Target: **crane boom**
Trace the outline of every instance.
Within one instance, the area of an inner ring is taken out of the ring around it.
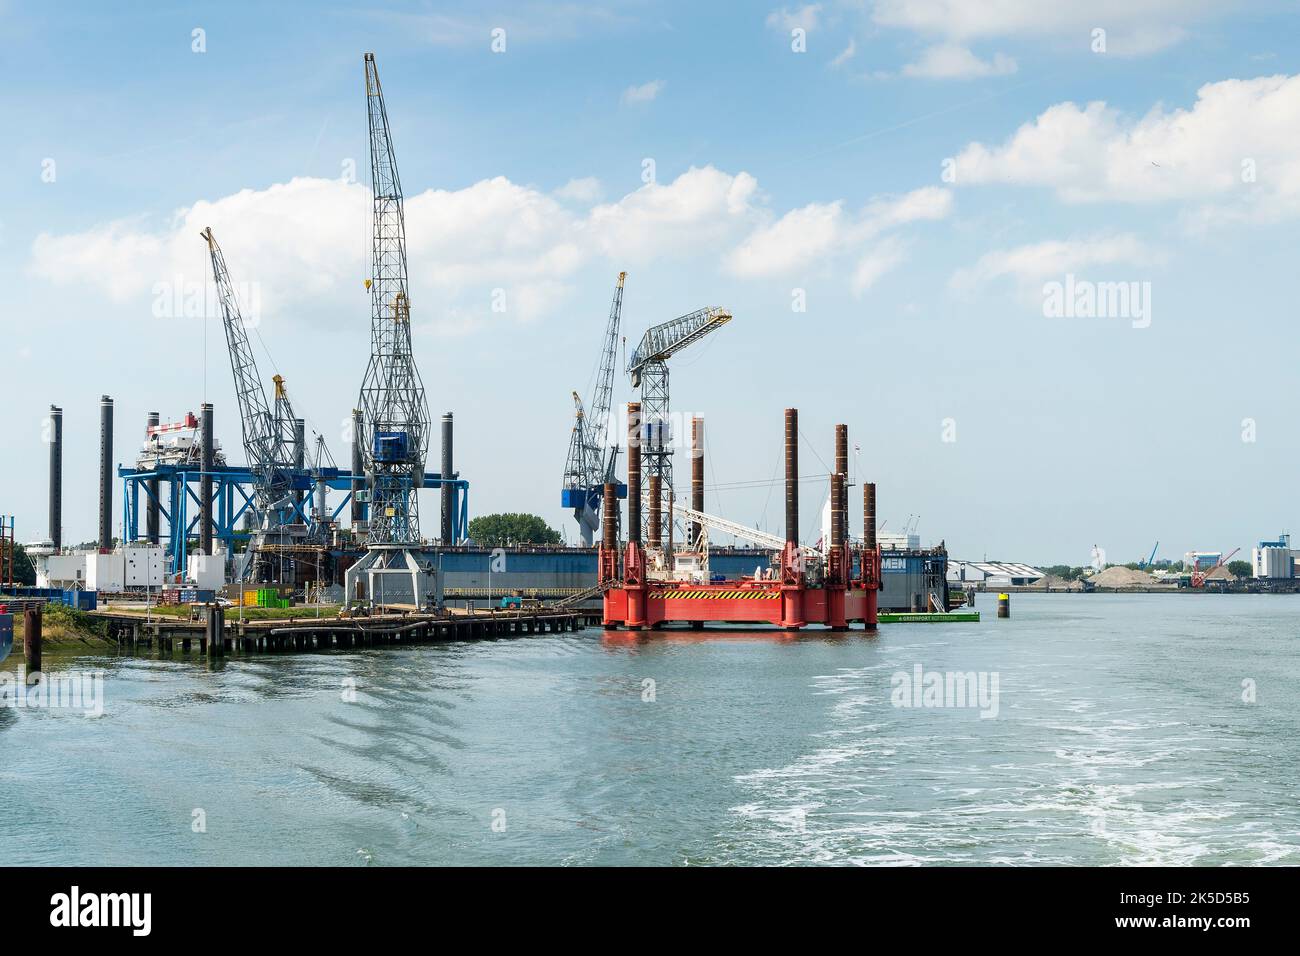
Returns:
[[[276,376],[276,412],[269,405],[223,254],[210,227],[201,232],[208,245],[234,379],[241,422],[241,432],[250,470],[255,474],[255,506],[262,524],[278,508],[291,489],[293,458],[293,419],[281,378]],[[288,409],[287,418],[276,414]]]
[[[719,307],[706,307],[648,329],[629,360],[628,367],[632,386],[639,391],[641,420],[638,424],[642,449],[642,499],[648,501],[651,482],[657,482],[664,496],[671,497],[674,491],[673,472],[673,445],[668,358],[721,327],[733,318],[728,311]],[[646,542],[659,548],[660,542]]]
[[[724,309],[717,307],[707,307],[649,328],[633,353],[628,365],[634,387],[640,386],[641,370],[650,362],[656,361],[661,362],[730,321],[733,316]]]
[[[575,406],[574,421],[565,469],[562,504],[573,509],[584,544],[590,545],[595,530],[598,526],[602,495],[601,488],[606,481],[614,481],[617,446],[607,450],[608,426],[612,402],[614,369],[616,364],[624,285],[627,272],[619,272],[606,327],[590,404],[585,408],[577,392],[572,393]]]
[[[590,407],[592,416],[587,427],[592,458],[590,476],[599,482],[605,478],[604,462],[606,457],[606,445],[608,430],[608,421],[611,409],[614,368],[617,360],[617,345],[621,320],[624,283],[627,272],[619,272],[604,338],[598,375]]]
[[[674,504],[670,508],[668,502],[663,502],[662,507],[665,514],[704,526],[708,529],[749,541],[761,547],[777,551],[783,550],[786,544],[784,537],[759,531],[736,522],[689,508]],[[806,556],[820,558],[822,553],[815,548],[801,545],[800,549]]]
[[[419,542],[417,489],[422,483],[429,440],[429,411],[422,381],[412,353],[403,198],[384,100],[373,53],[364,54],[373,199],[372,272],[367,284],[371,299],[371,352],[360,394],[360,407],[363,411],[361,445],[371,498],[368,544],[411,544]]]

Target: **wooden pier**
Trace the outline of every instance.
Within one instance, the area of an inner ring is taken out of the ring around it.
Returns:
[[[432,614],[418,613],[244,621],[225,617],[217,640],[212,639],[213,627],[206,614],[199,620],[161,617],[123,611],[101,610],[86,613],[107,623],[108,638],[124,649],[156,648],[160,653],[191,652],[196,646],[200,654],[211,656],[231,652],[243,653],[302,652],[453,641],[486,640],[575,631],[600,622],[600,611],[541,608],[524,610]],[[237,608],[223,608],[224,613],[237,612]]]

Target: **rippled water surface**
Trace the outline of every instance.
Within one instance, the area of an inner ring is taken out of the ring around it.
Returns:
[[[105,706],[100,717],[67,710],[0,710],[0,840],[6,863],[213,864],[523,864],[1300,863],[1300,600],[1282,596],[1014,595],[1012,620],[995,620],[991,596],[981,595],[982,624],[882,626],[878,636],[680,632],[636,637],[592,631],[510,640],[330,654],[236,657],[210,668],[202,659],[47,655],[48,670],[103,669]],[[982,718],[977,707],[893,707],[890,677],[922,670],[997,675],[997,715]]]

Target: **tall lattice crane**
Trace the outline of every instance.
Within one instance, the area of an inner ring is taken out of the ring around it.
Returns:
[[[603,483],[614,480],[618,444],[607,447],[609,418],[612,405],[612,393],[626,272],[619,272],[612,302],[590,403],[585,408],[578,394],[574,391],[575,415],[565,470],[561,504],[573,510],[585,546],[591,546],[595,530],[599,527]]]
[[[244,447],[250,469],[254,475],[254,497],[255,527],[258,534],[275,533],[293,519],[293,480],[296,455],[296,434],[294,414],[281,375],[274,376],[274,407],[268,402],[255,358],[222,251],[210,227],[201,233],[208,245],[234,379]],[[260,550],[256,539],[248,551],[255,556]],[[241,576],[247,576],[249,566],[246,562]]]
[[[413,357],[403,197],[382,90],[373,53],[365,53],[364,61],[373,201],[372,274],[366,282],[371,301],[371,353],[360,391],[361,426],[360,441],[369,502],[367,554],[347,571],[349,598],[357,596],[359,582],[368,582],[368,597],[378,603],[412,604],[422,608],[430,602],[434,576],[432,564],[419,549],[418,488],[422,486],[429,441],[430,414],[423,384]]]
[[[633,388],[640,389],[641,415],[640,431],[642,452],[642,501],[649,501],[647,490],[651,476],[658,475],[663,500],[667,500],[672,491],[672,445],[668,358],[721,327],[732,319],[732,315],[721,307],[707,307],[652,327],[647,331],[629,359],[628,368]]]
[[[368,543],[382,545],[419,543],[418,488],[421,484],[428,449],[430,416],[423,384],[412,353],[403,198],[382,91],[373,53],[364,54],[373,196],[372,274],[368,284],[371,300],[371,353],[360,393],[360,407],[363,411],[361,444],[370,493]]]

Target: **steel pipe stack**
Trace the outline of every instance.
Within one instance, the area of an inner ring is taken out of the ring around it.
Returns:
[[[798,630],[805,625],[803,591],[805,582],[803,560],[799,549],[798,454],[798,409],[788,408],[785,412],[785,528],[786,544],[782,555],[781,578],[781,626],[788,630]]]
[[[51,404],[50,410],[49,505],[49,532],[55,553],[60,553],[62,524],[61,515],[62,493],[62,409]]]
[[[640,436],[640,425],[641,403],[632,402],[627,405],[628,416],[627,457],[628,481],[628,542],[639,542],[641,537],[641,480],[642,452]]]
[[[304,419],[294,419],[294,462],[296,471],[300,473],[305,472],[306,462],[305,423]],[[301,512],[305,492],[301,489],[295,489],[293,495],[296,506]]]
[[[352,455],[351,470],[354,477],[352,481],[351,522],[355,529],[362,522],[362,504],[358,497],[364,486],[362,450],[361,444],[363,427],[361,410],[354,409],[352,415]]]
[[[798,409],[788,408],[785,412],[785,528],[787,545],[797,546],[799,537],[798,466]]]
[[[202,447],[200,491],[201,506],[200,513],[200,553],[207,555],[213,554],[212,515],[212,473],[214,468],[213,407],[212,403],[202,403],[201,410]]]
[[[150,480],[148,485],[149,493],[149,500],[146,506],[146,536],[149,544],[160,544],[160,479],[156,477]],[[152,434],[148,429],[154,428],[160,424],[160,412],[151,410],[148,414],[147,423],[147,435],[151,440]]]
[[[647,528],[647,547],[661,550],[663,545],[662,522],[662,487],[661,476],[657,474],[652,474],[648,477]]]
[[[876,486],[874,482],[864,484],[864,547],[866,551],[874,552],[877,546],[876,525]]]
[[[843,503],[846,483],[844,474],[837,472],[831,475],[831,515],[830,540],[833,547],[839,547],[845,539],[845,513]]]
[[[113,399],[104,394],[101,398],[101,424],[99,526],[99,549],[101,553],[108,553],[112,547],[113,503],[112,484],[113,432]]]
[[[691,508],[698,512],[704,512],[704,419],[700,417],[693,417],[691,439],[692,443]],[[703,528],[698,523],[692,522],[690,526],[690,539],[687,548],[694,548]]]
[[[833,537],[833,544],[838,545],[847,543],[849,536],[848,505],[848,437],[846,424],[837,424],[835,428],[835,472],[841,476],[839,495],[833,499],[832,511],[838,505],[842,519],[841,534]]]
[[[602,547],[609,552],[617,548],[618,507],[617,484],[613,482],[606,482],[603,487],[602,522]]]
[[[453,473],[453,414],[448,412],[442,415],[441,424],[441,476],[444,482],[441,487],[441,539],[444,545],[454,544],[454,529],[455,487],[450,483]]]

